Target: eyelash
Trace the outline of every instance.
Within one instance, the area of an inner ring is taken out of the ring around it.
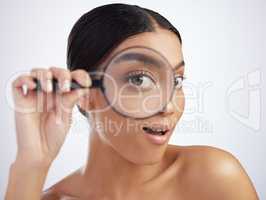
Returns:
[[[130,77],[131,78],[137,75],[143,75],[148,77],[153,81],[155,82],[150,73],[146,71],[132,71],[134,72],[130,72],[127,76],[127,81]],[[181,89],[183,85],[183,81],[188,78],[186,76],[177,74],[176,76],[175,74],[175,80],[176,82],[176,78],[181,78],[182,82],[181,85],[182,86],[176,89]],[[179,86],[178,85],[178,83],[177,85],[175,81],[175,87]]]
[[[175,75],[175,81],[176,81],[177,78],[181,78],[181,86],[178,88],[176,89],[181,89],[183,86],[183,81],[187,78],[185,76],[181,75]],[[176,87],[179,85],[175,82],[175,87]]]
[[[155,83],[156,82],[152,77],[151,73],[150,73],[146,71],[135,71],[128,73],[127,77],[127,81],[130,77],[131,78],[135,76],[141,75],[145,76],[149,78]]]

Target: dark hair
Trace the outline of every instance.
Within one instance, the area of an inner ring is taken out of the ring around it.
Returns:
[[[97,70],[95,66],[100,63],[103,58],[109,54],[116,46],[129,37],[144,32],[154,32],[156,23],[162,28],[169,30],[176,34],[181,44],[182,44],[182,40],[178,30],[165,18],[157,12],[135,5],[115,3],[113,4],[109,4],[97,7],[82,15],[74,25],[68,37],[67,54],[67,66],[69,70],[83,69],[89,72]]]
[[[182,44],[181,36],[176,28],[165,18],[156,12],[136,5],[115,3],[113,4],[109,4],[97,7],[82,15],[74,25],[68,37],[67,54],[67,66],[69,70],[83,69],[89,72],[97,71],[97,65],[104,60],[104,57],[109,55],[110,52],[123,41],[131,36],[145,32],[154,32],[157,25],[176,34],[181,44]],[[85,116],[88,117],[86,112],[78,106],[79,111]]]

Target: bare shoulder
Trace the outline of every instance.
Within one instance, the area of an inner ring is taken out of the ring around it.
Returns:
[[[182,169],[180,173],[180,178],[185,189],[187,194],[196,194],[203,197],[201,199],[229,199],[254,200],[258,199],[255,189],[248,175],[237,158],[231,153],[222,149],[214,147],[208,146],[199,146],[177,146],[173,147],[180,155],[183,159],[183,165]]]
[[[59,194],[60,193],[58,193],[52,189],[48,188],[50,189],[44,191],[41,196],[41,200],[60,200],[61,198]]]
[[[71,173],[67,176],[50,187],[44,190],[41,197],[41,200],[76,200],[78,199],[76,196],[77,191],[80,185],[81,169],[78,169]]]

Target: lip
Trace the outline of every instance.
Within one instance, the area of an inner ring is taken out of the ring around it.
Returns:
[[[154,144],[159,145],[165,144],[168,140],[170,136],[171,129],[167,126],[159,125],[155,126],[151,126],[154,128],[159,128],[167,130],[165,131],[167,132],[163,135],[154,135],[146,133],[147,132],[143,130],[144,135],[150,142]]]

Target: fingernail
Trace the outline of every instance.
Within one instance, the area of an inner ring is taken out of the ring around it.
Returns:
[[[91,79],[87,79],[86,84],[87,87],[90,87],[92,83],[91,84]]]
[[[50,92],[54,89],[53,88],[52,82],[49,78],[49,80],[47,80],[47,91]]]
[[[65,91],[70,91],[70,85],[71,87],[70,82],[69,80],[65,80],[63,84],[62,90]]]
[[[22,87],[22,91],[23,95],[27,95],[27,92],[28,88],[26,84],[23,84]]]

